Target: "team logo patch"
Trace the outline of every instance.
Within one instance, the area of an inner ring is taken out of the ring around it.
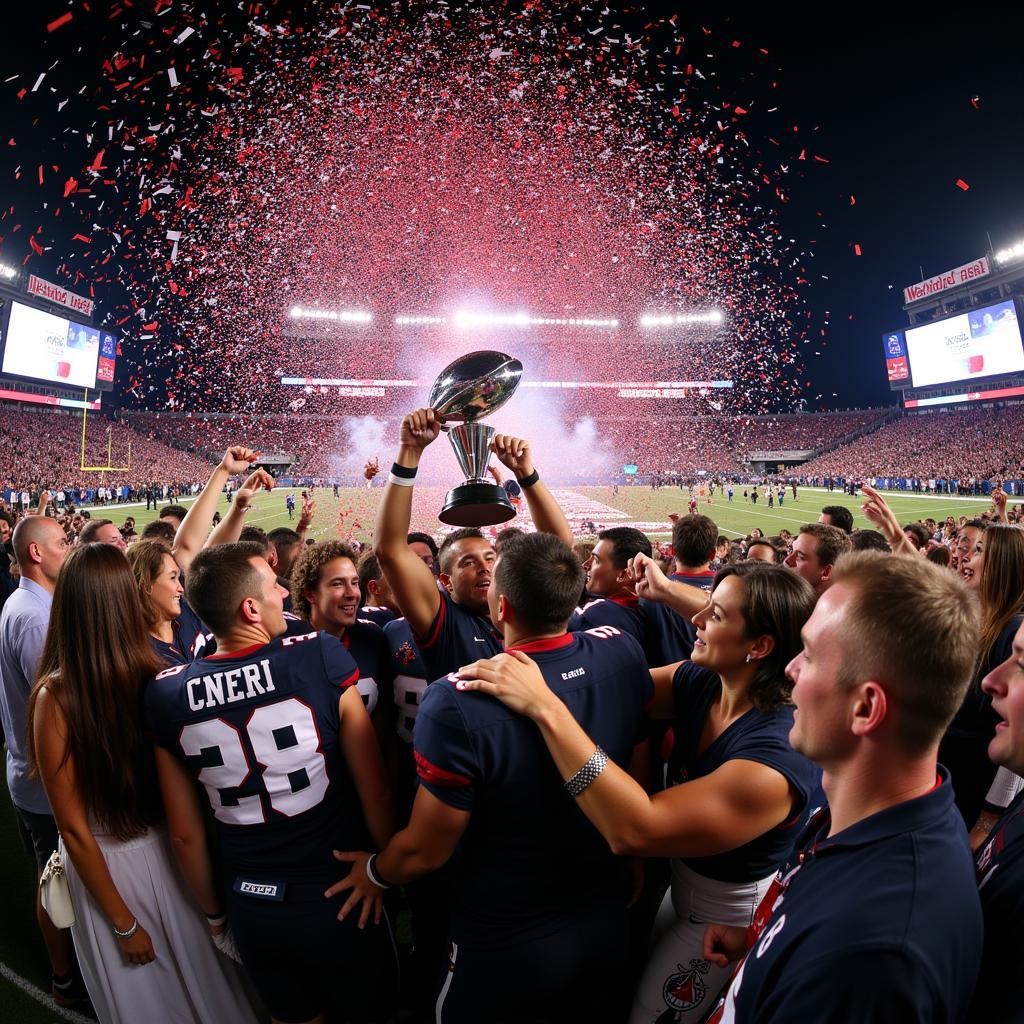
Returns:
[[[285,896],[286,883],[277,881],[261,880],[237,877],[234,882],[233,887],[234,891],[242,895],[279,902],[283,901]]]
[[[396,651],[396,656],[402,665],[408,666],[417,660],[418,655],[409,641],[404,641]]]
[[[687,968],[678,963],[676,972],[669,976],[663,987],[663,997],[669,1009],[658,1018],[656,1024],[672,1024],[681,1019],[680,1014],[700,1005],[707,993],[707,986],[703,976],[708,973],[710,966],[709,962],[701,959],[691,959]]]

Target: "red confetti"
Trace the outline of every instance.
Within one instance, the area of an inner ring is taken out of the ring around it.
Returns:
[[[71,12],[67,12],[62,15],[47,25],[47,31],[51,32],[55,31],[72,20],[73,16]]]
[[[862,250],[860,244],[856,243],[854,245],[854,252],[857,257],[862,256]]]
[[[964,191],[970,190],[970,185],[962,179],[957,179],[955,183],[957,187]]]

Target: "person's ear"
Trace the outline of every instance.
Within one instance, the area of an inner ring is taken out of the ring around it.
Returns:
[[[861,684],[854,691],[854,698],[851,710],[851,732],[857,736],[866,736],[878,730],[890,715],[887,696],[881,685],[877,681],[870,680]]]

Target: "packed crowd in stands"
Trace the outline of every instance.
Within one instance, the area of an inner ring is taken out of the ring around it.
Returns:
[[[59,1006],[92,1008],[102,1024],[365,1021],[634,1024],[824,1020],[1015,1021],[1024,1006],[1024,932],[1024,512],[997,486],[974,518],[903,522],[868,484],[861,508],[872,528],[855,530],[849,508],[824,501],[798,530],[728,540],[699,509],[673,518],[668,546],[629,526],[576,537],[546,480],[556,455],[509,436],[495,438],[495,457],[537,531],[457,529],[442,539],[408,531],[422,457],[442,433],[433,412],[419,409],[388,429],[392,465],[380,493],[371,551],[305,537],[316,510],[307,502],[294,530],[245,525],[254,494],[273,485],[254,452],[275,436],[285,448],[295,424],[238,446],[229,421],[168,419],[175,443],[222,453],[194,504],[167,508],[138,537],[106,520],[0,509],[0,712],[7,748],[7,780],[23,840],[39,871],[39,915]],[[821,416],[796,432],[768,426],[765,437],[827,444],[833,430]],[[966,456],[978,442],[973,422],[944,440]],[[223,520],[215,512],[228,481],[240,484]]]

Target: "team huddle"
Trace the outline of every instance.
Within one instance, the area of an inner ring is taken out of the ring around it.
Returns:
[[[699,510],[674,518],[670,550],[627,526],[576,539],[523,439],[496,435],[493,453],[518,484],[536,531],[456,529],[441,541],[409,530],[417,466],[444,424],[430,408],[405,416],[369,551],[244,525],[255,491],[274,487],[263,469],[250,473],[211,532],[218,495],[256,460],[247,447],[230,448],[191,508],[127,548],[118,529],[94,528],[72,547],[55,519],[29,513],[16,521],[12,541],[21,581],[0,615],[0,698],[10,790],[24,840],[50,886],[56,849],[75,913],[70,936],[38,910],[60,1005],[91,1005],[100,1021],[307,1022],[319,1021],[564,1022],[1016,1021],[1024,1018],[1018,909],[1024,909],[1024,530],[998,491],[991,510],[971,522],[902,526],[877,490],[865,486],[864,513],[877,530],[855,530],[848,509],[831,505],[793,535],[728,542]]]

